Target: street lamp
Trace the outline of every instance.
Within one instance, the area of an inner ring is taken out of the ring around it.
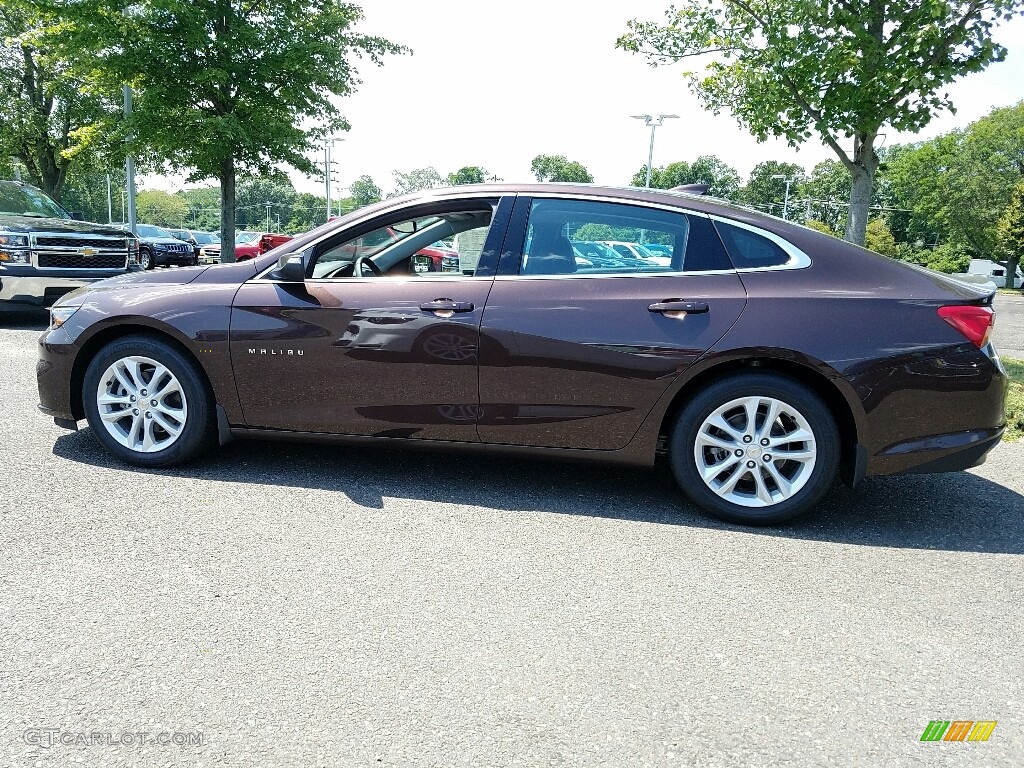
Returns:
[[[649,154],[647,164],[646,182],[645,186],[649,188],[651,184],[651,179],[654,141],[655,135],[655,129],[663,124],[664,119],[677,118],[680,116],[673,114],[659,114],[655,116],[648,114],[632,115],[632,119],[638,119],[644,121],[645,126],[650,127],[650,133]]]
[[[330,219],[332,212],[331,192],[332,172],[332,168],[331,151],[335,142],[340,142],[346,140],[341,137],[326,137],[324,146],[325,154],[325,172],[326,200],[327,218]]]
[[[779,179],[785,181],[786,186],[785,188],[784,205],[783,216],[784,220],[788,220],[788,202],[791,183],[794,181],[794,178],[788,178],[782,174],[777,174],[770,177],[773,179]]]

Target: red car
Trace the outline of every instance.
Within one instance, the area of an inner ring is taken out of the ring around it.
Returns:
[[[236,261],[250,260],[292,239],[289,235],[274,233],[250,231],[243,231],[236,234],[235,249],[235,255]]]

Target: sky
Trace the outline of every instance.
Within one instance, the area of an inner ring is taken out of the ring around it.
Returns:
[[[386,193],[394,188],[393,171],[434,166],[443,176],[465,165],[480,166],[508,182],[531,181],[530,162],[537,154],[564,155],[585,165],[599,184],[624,185],[647,161],[649,129],[629,115],[649,113],[679,114],[655,131],[654,167],[713,153],[737,169],[744,180],[757,162],[770,159],[797,163],[807,170],[835,153],[815,140],[796,150],[778,139],[759,144],[727,112],[717,116],[705,111],[688,88],[682,72],[694,63],[651,68],[644,58],[614,48],[629,19],[660,20],[672,0],[523,0],[502,4],[472,0],[354,0],[366,13],[357,29],[409,47],[413,54],[387,57],[382,68],[365,61],[356,64],[362,81],[355,94],[337,102],[353,128],[333,148],[336,178],[335,196],[360,176],[368,173]],[[1018,18],[998,28],[995,39],[1009,48],[1008,59],[951,85],[948,89],[958,112],[939,115],[918,135],[887,133],[886,145],[926,139],[975,121],[996,107],[1009,106],[1024,99],[1024,19]],[[324,194],[323,181],[289,172],[298,191]],[[146,177],[145,188],[180,189],[181,179]]]

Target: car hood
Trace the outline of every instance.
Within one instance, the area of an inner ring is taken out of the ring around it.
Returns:
[[[256,263],[250,260],[229,264],[204,265],[156,271],[136,271],[94,282],[70,292],[59,298],[54,306],[70,306],[81,305],[100,292],[127,290],[142,290],[148,287],[162,287],[180,285],[187,285],[192,283],[217,284],[241,283],[253,277],[256,273]]]
[[[143,236],[138,239],[142,242],[149,244],[189,244],[185,241],[183,241],[176,238],[156,237],[145,237]]]
[[[126,233],[121,229],[107,225],[68,219],[50,218],[4,215],[0,215],[0,228],[8,231],[27,232],[44,230],[50,232],[60,232],[109,235],[124,237]]]

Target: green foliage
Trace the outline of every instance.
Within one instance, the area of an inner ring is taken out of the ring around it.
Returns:
[[[139,191],[136,198],[137,222],[172,228],[185,228],[189,211],[187,202],[180,197],[161,190]]]
[[[188,228],[205,231],[220,231],[220,189],[212,185],[178,191],[175,195],[183,200],[188,207]]]
[[[964,129],[951,132],[922,143],[895,147],[888,153],[882,175],[888,203],[894,207],[910,209],[910,214],[890,218],[893,230],[899,239],[927,242],[937,237],[954,242],[983,258],[990,258],[998,246],[997,222],[1010,201],[1014,188],[1024,180],[1024,101],[1014,106],[998,109]]]
[[[790,218],[796,218],[792,215],[799,209],[800,192],[805,179],[804,168],[795,164],[771,160],[761,162],[755,165],[746,184],[739,190],[738,201],[746,205],[764,210],[781,217],[784,208],[786,191],[786,178],[791,180],[789,192],[789,204]]]
[[[396,188],[387,197],[392,197],[415,192],[444,185],[445,181],[435,167],[426,167],[413,170],[407,173],[393,171]]]
[[[810,228],[828,235],[837,236],[837,231],[832,229],[825,223],[821,221],[813,219],[810,219],[804,222],[804,225]]]
[[[802,186],[802,195],[811,201],[811,215],[825,224],[836,233],[845,231],[847,217],[847,205],[850,189],[850,175],[841,162],[837,160],[826,160],[814,166],[809,177]]]
[[[221,182],[222,200],[223,260],[233,260],[235,174],[264,175],[283,162],[311,175],[317,171],[309,156],[323,139],[349,127],[336,105],[338,98],[351,94],[359,81],[351,59],[365,56],[378,65],[386,54],[402,53],[406,50],[384,39],[361,34],[353,29],[363,16],[359,7],[337,0],[219,0],[199,3],[188,0],[139,0],[124,14],[121,5],[107,0],[45,0],[62,22],[50,39],[79,63],[76,69],[95,93],[130,81],[137,90],[136,109],[128,127],[135,137],[134,148],[165,160],[171,168],[189,172],[191,180],[215,178]]]
[[[1014,288],[1014,283],[1017,267],[1024,256],[1024,181],[1014,189],[1009,203],[1005,209],[997,224],[997,231],[998,253],[1004,258],[1007,278],[1005,288]]]
[[[1006,58],[1006,49],[992,41],[992,28],[1021,8],[1021,0],[918,2],[815,3],[804,0],[764,0],[756,4],[740,0],[686,0],[666,11],[666,23],[632,20],[616,47],[645,55],[653,65],[672,63],[691,57],[715,54],[701,72],[688,73],[690,85],[704,104],[717,114],[726,109],[761,142],[774,135],[796,146],[817,134],[838,156],[851,177],[848,239],[862,243],[871,191],[879,159],[873,148],[880,129],[887,125],[899,131],[919,131],[937,113],[953,106],[942,89],[958,78]],[[839,142],[846,136],[855,139],[851,154]]]
[[[468,184],[477,184],[484,183],[487,177],[488,173],[485,169],[475,166],[466,166],[448,175],[447,180],[448,185],[452,186]]]
[[[593,183],[593,176],[580,162],[570,161],[563,155],[554,156],[544,155],[538,155],[531,161],[531,171],[537,180],[543,182]]]
[[[356,207],[362,207],[379,201],[383,198],[383,194],[380,188],[376,185],[371,176],[367,175],[362,175],[352,183],[350,190],[351,196],[354,200]]]
[[[268,213],[267,204],[270,204],[270,231],[279,231],[278,221],[286,225],[291,219],[296,193],[289,179],[285,176],[281,175],[270,178],[248,178],[239,182],[236,195],[236,226],[251,230],[265,230],[268,226]],[[326,201],[323,210],[326,212]]]
[[[1024,361],[1012,359],[1003,357],[1002,360],[1010,381],[1006,402],[1005,410],[1007,425],[1003,438],[1006,441],[1015,441],[1024,438]]]
[[[865,247],[883,255],[892,256],[896,253],[896,244],[895,239],[884,218],[879,217],[869,221],[866,228]]]
[[[109,90],[87,91],[81,78],[71,73],[68,61],[50,47],[49,35],[63,23],[60,17],[25,0],[6,0],[0,7],[0,91],[3,95],[3,105],[0,110],[0,156],[18,158],[25,168],[32,183],[57,200],[62,200],[69,174],[92,167],[106,168],[119,165],[124,160],[117,142],[122,137],[112,130],[117,108]],[[107,217],[104,203],[103,220]]]
[[[684,161],[678,161],[663,167],[652,168],[651,181],[651,188],[670,189],[682,185],[704,183],[709,184],[708,195],[725,199],[734,199],[740,186],[740,177],[736,170],[714,155],[702,155],[691,164]],[[631,186],[645,187],[647,169],[645,165],[632,177]]]

